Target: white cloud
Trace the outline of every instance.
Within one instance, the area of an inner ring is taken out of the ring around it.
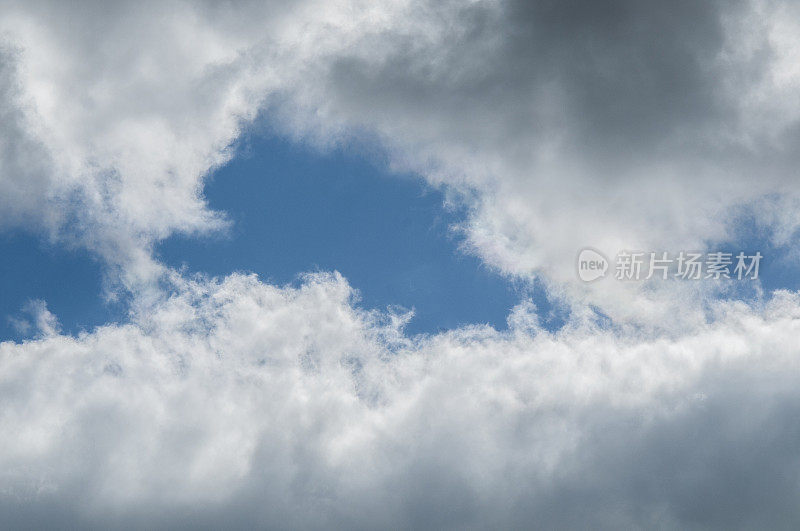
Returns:
[[[10,522],[33,510],[89,525],[174,525],[193,521],[290,527],[587,527],[728,527],[732,524],[789,527],[798,523],[793,420],[796,416],[798,364],[795,340],[800,329],[800,301],[795,294],[781,293],[763,308],[719,303],[717,321],[669,339],[576,326],[554,334],[526,326],[503,334],[478,326],[409,341],[389,318],[353,307],[352,292],[341,276],[311,275],[297,288],[269,286],[250,276],[234,275],[220,281],[188,281],[177,278],[174,295],[123,325],[109,325],[78,337],[54,336],[21,344],[0,344],[0,401],[4,404],[0,440],[0,492]]]
[[[46,302],[42,300],[29,300],[21,309],[32,319],[30,320],[18,317],[9,317],[10,324],[14,327],[19,334],[25,337],[31,337],[31,332],[35,331],[37,337],[49,337],[54,336],[61,332],[61,327],[58,319],[53,313],[48,310]]]
[[[277,131],[327,144],[347,141],[363,130],[375,135],[388,151],[393,167],[417,170],[433,184],[470,199],[471,213],[462,225],[466,248],[505,273],[526,278],[538,275],[581,308],[592,303],[617,320],[660,326],[674,313],[674,289],[691,290],[697,316],[706,298],[715,296],[713,286],[642,290],[640,285],[577,284],[571,266],[578,250],[588,244],[612,254],[621,249],[668,250],[703,248],[735,236],[737,214],[751,211],[782,245],[794,246],[797,198],[791,186],[797,164],[793,148],[798,115],[790,97],[797,85],[791,64],[794,30],[784,13],[793,8],[784,2],[685,3],[667,10],[659,2],[621,3],[599,10],[590,3],[531,4],[523,2],[397,2],[242,3],[229,10],[212,4],[146,3],[89,9],[42,2],[5,5],[0,31],[4,36],[5,151],[2,178],[5,223],[40,223],[53,237],[92,248],[118,270],[125,286],[145,284],[165,272],[151,257],[151,244],[177,231],[193,233],[225,228],[225,215],[208,211],[202,195],[204,177],[229,158],[231,145],[261,109]]]
[[[4,85],[6,152],[2,178],[10,221],[37,217],[52,234],[78,240],[133,275],[148,278],[160,270],[149,263],[149,245],[171,233],[216,230],[225,225],[224,216],[207,210],[202,196],[203,178],[231,155],[229,147],[262,107],[268,108],[273,128],[326,143],[344,141],[356,131],[371,131],[390,151],[393,166],[417,169],[431,182],[474,195],[473,213],[464,224],[468,248],[505,272],[526,277],[539,273],[625,319],[624,305],[608,294],[584,293],[568,266],[579,248],[588,244],[614,253],[621,248],[663,249],[694,248],[731,237],[736,207],[778,193],[788,198],[767,221],[779,228],[783,243],[795,230],[793,192],[785,187],[794,176],[793,132],[798,117],[790,96],[797,83],[790,63],[795,39],[782,2],[685,3],[667,11],[658,1],[616,5],[603,10],[581,1],[548,6],[516,2],[361,2],[241,3],[231,10],[208,4],[169,3],[111,4],[100,9],[43,2],[6,4],[0,32],[5,36]]]

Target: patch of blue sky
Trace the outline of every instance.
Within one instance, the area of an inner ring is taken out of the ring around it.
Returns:
[[[539,288],[520,285],[488,268],[477,258],[459,250],[459,238],[450,227],[462,218],[463,212],[445,209],[443,193],[428,186],[417,176],[391,174],[377,155],[357,146],[324,152],[270,135],[247,135],[233,160],[217,171],[204,190],[211,209],[226,211],[234,226],[228,235],[206,238],[173,236],[156,248],[161,260],[172,266],[213,275],[225,275],[235,271],[255,272],[264,280],[282,285],[295,281],[300,272],[338,270],[360,294],[361,307],[383,309],[388,307],[413,308],[416,314],[407,327],[408,334],[434,332],[469,324],[488,324],[502,331],[511,308],[522,300],[533,296],[538,305],[548,305]]]
[[[172,236],[157,247],[158,256],[171,266],[214,275],[226,275],[234,271],[253,271],[266,281],[280,284],[293,283],[301,272],[339,270],[360,293],[362,307],[382,309],[395,306],[415,310],[415,316],[407,327],[408,333],[435,332],[469,324],[486,324],[504,330],[509,310],[520,301],[531,297],[540,310],[540,319],[547,328],[556,329],[564,318],[549,304],[541,289],[513,282],[459,249],[459,236],[450,227],[462,219],[465,212],[444,208],[444,194],[412,175],[396,175],[388,171],[377,154],[356,146],[324,152],[274,136],[253,134],[246,137],[233,160],[215,173],[204,189],[211,208],[226,212],[234,224],[229,234],[206,237]],[[110,304],[103,299],[103,266],[87,252],[46,244],[36,235],[23,232],[0,233],[0,340],[29,338],[35,331],[21,329],[19,325],[32,318],[22,310],[30,300],[44,299],[67,333],[73,334],[125,318],[124,303]],[[744,215],[737,224],[733,241],[709,246],[709,251],[762,253],[759,275],[763,289],[800,289],[796,258],[780,246],[771,245],[769,235]]]
[[[83,330],[90,330],[99,325],[119,320],[126,314],[122,305],[107,302],[103,295],[103,267],[88,251],[46,244],[37,234],[21,232],[0,232],[0,340],[22,340],[36,335],[33,316],[24,309],[34,300],[45,300],[48,308],[61,322],[63,332],[74,335]],[[32,326],[26,329],[26,323]]]
[[[724,252],[733,254],[732,261],[735,266],[738,253],[743,252],[749,256],[760,252],[762,257],[759,263],[758,277],[762,288],[767,294],[779,289],[796,290],[800,289],[800,276],[798,269],[798,254],[791,249],[796,245],[796,241],[790,242],[796,235],[786,242],[776,244],[773,237],[773,233],[756,222],[756,216],[746,211],[738,217],[733,231],[735,235],[732,241],[717,245],[711,244],[712,252]]]

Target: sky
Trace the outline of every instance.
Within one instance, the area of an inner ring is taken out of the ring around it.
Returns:
[[[3,319],[0,328],[3,340],[25,339],[35,336],[38,331],[30,326],[32,317],[29,312],[33,301],[45,301],[51,309],[59,314],[65,331],[75,334],[81,330],[91,329],[113,319],[114,304],[106,302],[103,297],[103,280],[102,266],[87,252],[74,249],[65,249],[49,245],[32,234],[17,233],[3,235],[0,239],[2,278],[0,285]]]
[[[499,330],[506,329],[508,311],[522,300],[538,299],[541,308],[552,310],[547,300],[534,284],[515,281],[458,248],[462,240],[455,229],[460,214],[445,204],[444,194],[413,175],[395,175],[385,169],[378,156],[355,144],[351,154],[344,148],[324,153],[307,146],[291,144],[284,139],[262,133],[243,139],[234,159],[210,176],[203,193],[212,209],[225,212],[233,224],[228,231],[204,238],[175,235],[158,244],[154,252],[166,266],[221,277],[234,271],[253,272],[273,284],[292,284],[305,272],[338,271],[359,291],[360,307],[415,314],[406,326],[408,334],[431,333],[470,324],[487,324]],[[125,317],[124,304],[108,297],[101,265],[85,249],[64,248],[44,242],[34,234],[8,233],[0,244],[5,269],[2,280],[3,339],[18,339],[36,336],[36,329],[19,325],[30,322],[30,301],[46,301],[50,311],[57,315],[64,331],[73,334]],[[556,311],[544,314],[555,327],[559,322]]]
[[[84,3],[0,2],[0,432],[0,512],[9,528],[68,526],[77,528],[456,529],[489,528],[626,529],[795,529],[800,525],[797,433],[800,313],[798,156],[800,11],[787,0],[655,1],[388,0]],[[622,252],[671,256],[669,279],[617,279]],[[717,252],[760,257],[758,274],[728,279],[706,275]],[[681,253],[698,252],[706,269],[698,280],[676,279]],[[589,279],[579,257],[591,255],[603,274]]]
[[[415,315],[405,329],[410,333],[429,333],[475,323],[505,329],[507,312],[521,300],[533,295],[533,285],[526,286],[483,264],[475,257],[459,250],[461,239],[454,228],[460,214],[446,207],[444,193],[425,184],[418,175],[395,175],[382,168],[379,159],[358,146],[322,153],[302,145],[294,146],[281,139],[259,136],[245,143],[233,160],[214,174],[204,192],[211,208],[228,213],[233,225],[228,234],[209,239],[173,237],[160,244],[156,252],[165,263],[178,269],[185,263],[189,271],[221,276],[234,271],[252,271],[273,284],[292,283],[301,272],[338,271],[360,292],[362,307],[403,311],[414,310]]]

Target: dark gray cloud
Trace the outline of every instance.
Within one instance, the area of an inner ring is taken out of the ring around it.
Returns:
[[[48,193],[52,188],[52,171],[48,154],[44,146],[31,134],[24,114],[21,109],[25,104],[18,82],[17,73],[20,51],[10,46],[0,44],[0,125],[0,193],[0,227],[17,226],[25,226],[40,230],[51,227],[58,222],[58,213],[49,211]]]
[[[628,157],[635,154],[647,157],[678,132],[689,132],[732,119],[729,96],[721,85],[731,73],[719,59],[727,40],[722,20],[744,10],[742,2],[680,2],[674,3],[613,1],[601,3],[572,1],[564,2],[519,2],[421,5],[419,18],[434,20],[433,36],[401,26],[365,39],[389,50],[378,58],[357,48],[352,55],[333,59],[331,86],[335,103],[373,123],[382,115],[405,116],[408,122],[433,128],[446,128],[441,137],[452,142],[465,141],[472,149],[501,148],[506,145],[533,145],[554,132],[553,128],[567,128],[574,149],[594,151],[593,156]],[[544,121],[539,114],[556,116],[553,122]]]

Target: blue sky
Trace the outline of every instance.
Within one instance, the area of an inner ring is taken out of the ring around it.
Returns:
[[[496,273],[476,258],[458,251],[459,239],[450,228],[462,213],[445,210],[443,194],[427,185],[418,176],[388,174],[377,157],[356,146],[324,153],[271,136],[251,136],[242,143],[244,147],[229,164],[217,171],[205,189],[210,208],[227,212],[234,225],[228,236],[205,238],[174,236],[158,246],[157,253],[169,265],[220,276],[236,271],[253,271],[264,280],[279,284],[292,283],[301,272],[338,270],[360,293],[364,308],[383,308],[393,305],[415,309],[415,316],[408,326],[409,333],[432,332],[465,324],[486,323],[503,330],[509,310],[526,294],[524,286]]]
[[[252,134],[244,139],[234,159],[214,173],[205,186],[205,195],[212,209],[226,212],[233,223],[230,232],[202,237],[174,235],[157,246],[157,256],[170,266],[221,277],[235,271],[256,272],[261,279],[278,284],[293,283],[301,272],[338,270],[360,294],[362,307],[384,309],[389,306],[415,310],[415,316],[406,328],[409,333],[431,333],[468,324],[487,324],[503,330],[509,310],[523,299],[534,296],[540,308],[549,309],[545,296],[531,283],[515,282],[459,249],[460,236],[450,227],[462,219],[464,212],[445,207],[443,193],[429,186],[419,176],[388,173],[378,154],[355,145],[324,152],[274,136]],[[46,244],[36,234],[6,233],[0,240],[3,274],[0,284],[0,311],[5,317],[0,324],[0,338],[23,338],[9,318],[26,318],[20,310],[29,299],[43,299],[61,322],[65,332],[73,333],[124,317],[124,306],[104,300],[102,268],[89,252]]]
[[[40,235],[21,232],[7,232],[0,235],[0,316],[0,339],[21,339],[30,335],[20,331],[13,324],[12,319],[31,319],[22,309],[29,300],[45,300],[51,312],[58,316],[66,332],[73,334],[109,322],[116,322],[125,312],[120,305],[106,302],[103,296],[103,267],[88,251],[80,249],[70,249],[60,245],[47,244]]]
[[[452,227],[464,218],[465,211],[454,206],[445,207],[443,192],[428,185],[417,175],[389,173],[379,150],[359,145],[342,146],[325,151],[273,135],[252,132],[238,142],[239,148],[231,161],[213,173],[205,185],[205,195],[212,210],[224,211],[233,224],[228,232],[199,237],[174,235],[155,247],[158,258],[173,267],[220,277],[236,271],[257,273],[262,280],[278,284],[294,283],[302,272],[339,271],[360,294],[359,306],[372,309],[413,308],[416,314],[406,328],[409,334],[438,332],[470,324],[488,324],[499,330],[505,329],[509,310],[525,298],[535,301],[544,325],[553,330],[563,322],[563,315],[553,309],[541,287],[534,282],[515,281],[459,248],[462,238]],[[6,231],[0,237],[2,277],[0,283],[0,339],[21,339],[31,334],[20,331],[13,321],[30,318],[23,309],[28,300],[44,300],[61,322],[64,332],[73,334],[125,318],[125,304],[104,298],[103,267],[89,251],[50,244],[38,234]],[[761,250],[765,255],[759,274],[766,289],[796,289],[799,283],[793,263],[783,249],[771,246],[766,234],[747,223],[737,229],[737,241],[719,247],[720,251]]]

